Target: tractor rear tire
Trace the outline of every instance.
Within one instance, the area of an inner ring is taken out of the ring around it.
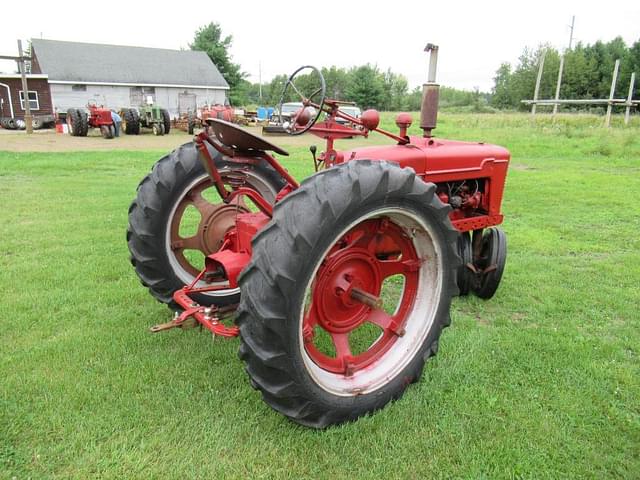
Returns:
[[[138,135],[140,131],[140,119],[137,110],[130,108],[124,110],[122,115],[123,119],[123,129],[125,134],[130,135]]]
[[[169,308],[176,309],[172,296],[175,291],[192,282],[196,276],[181,263],[180,252],[172,249],[171,240],[171,226],[176,220],[180,206],[200,185],[211,181],[200,160],[195,143],[191,142],[183,145],[159,160],[153,167],[151,172],[138,185],[137,194],[129,209],[129,220],[126,237],[130,253],[130,259],[142,283],[159,302],[169,304]],[[264,160],[256,165],[246,165],[223,160],[222,155],[208,146],[209,151],[223,177],[235,172],[236,177],[246,178],[246,186],[256,189],[272,204],[277,193],[285,184],[284,179]],[[229,289],[223,291],[194,295],[194,299],[203,305],[222,305],[239,302],[239,289]],[[214,253],[206,250],[203,254]]]
[[[266,403],[295,422],[317,428],[352,420],[383,407],[392,400],[400,398],[409,384],[418,380],[426,360],[436,354],[441,330],[450,324],[450,305],[453,296],[457,295],[456,275],[460,262],[457,252],[458,233],[449,220],[450,207],[439,201],[434,184],[424,182],[412,171],[384,161],[357,160],[322,171],[305,180],[298,189],[276,204],[272,221],[254,237],[252,259],[240,276],[241,300],[236,321],[239,326],[241,343],[239,353],[253,386],[260,390]],[[404,276],[398,305],[386,307],[394,314],[384,312],[378,300],[358,303],[346,294],[354,285],[386,302],[383,280],[398,271]],[[372,343],[362,354],[355,351],[362,339],[355,332],[370,322],[381,327],[366,344]],[[314,342],[321,339],[328,334],[335,347],[335,359],[319,351]],[[314,316],[317,321],[306,325],[309,316]]]
[[[163,118],[164,134],[169,134],[171,129],[171,119],[168,110],[162,108],[161,113],[161,114]]]

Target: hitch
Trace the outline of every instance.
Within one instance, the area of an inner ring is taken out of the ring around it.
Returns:
[[[202,288],[198,288],[194,285],[205,275],[206,267],[202,271],[191,284],[175,292],[173,296],[174,301],[184,309],[182,313],[177,312],[172,320],[168,322],[156,325],[150,328],[151,333],[155,333],[176,328],[189,328],[197,326],[199,324],[211,331],[214,336],[219,336],[229,338],[239,336],[239,329],[236,325],[228,326],[222,322],[230,319],[237,308],[237,304],[222,306],[210,305],[212,306],[203,306],[193,300],[189,295],[191,293],[202,293],[219,289],[219,287],[214,286]]]
[[[186,311],[180,314],[176,311],[172,320],[168,322],[159,324],[153,326],[149,329],[151,333],[156,333],[167,330],[175,328],[192,328],[197,325],[197,321],[193,318],[188,315],[185,316]]]

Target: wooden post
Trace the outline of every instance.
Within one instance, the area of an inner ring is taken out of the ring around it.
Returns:
[[[19,68],[21,75],[22,85],[24,101],[24,106],[25,114],[24,118],[26,129],[27,134],[33,134],[33,125],[30,106],[27,81],[26,76],[26,70],[21,40],[18,40],[19,61],[18,62]]]
[[[606,127],[610,127],[611,116],[612,110],[612,105],[613,105],[612,101],[614,97],[616,83],[619,69],[620,61],[618,58],[615,63],[612,81],[610,91],[609,101],[606,114],[605,125]]]
[[[546,52],[546,50],[543,50],[540,60],[539,66],[536,83],[535,87],[532,108],[531,112],[534,116],[536,112],[536,102],[538,98],[539,91],[542,75],[544,63]]]
[[[630,116],[630,109],[632,105],[632,102],[631,104],[635,83],[635,71],[631,76],[630,84],[629,89],[626,106],[625,115],[625,124],[626,126],[629,122]]]
[[[565,55],[563,54],[560,59],[560,63],[558,76],[555,95],[555,101],[559,100],[559,96],[560,92],[562,78],[563,72],[563,68]],[[557,113],[558,109],[558,105],[556,102],[553,107],[553,114],[554,118]]]

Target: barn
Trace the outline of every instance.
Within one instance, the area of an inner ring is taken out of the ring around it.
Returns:
[[[54,107],[57,112],[65,112],[70,108],[85,107],[90,101],[115,110],[125,107],[138,107],[146,102],[149,97],[156,103],[169,111],[172,118],[206,105],[225,104],[229,87],[225,80],[206,53],[199,51],[162,49],[73,42],[42,39],[33,39],[31,46],[32,57],[31,74],[43,74],[47,76]]]

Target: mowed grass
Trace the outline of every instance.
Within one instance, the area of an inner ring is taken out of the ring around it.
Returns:
[[[151,335],[146,328],[170,318],[169,311],[146,294],[129,263],[125,237],[127,210],[137,184],[163,152],[0,153],[0,478],[454,478],[640,478],[640,201],[640,144],[638,122],[629,128],[601,129],[601,117],[561,117],[556,124],[522,115],[441,115],[438,136],[499,143],[509,148],[513,157],[503,204],[510,251],[502,284],[493,300],[454,299],[451,327],[443,333],[438,356],[427,364],[421,381],[409,388],[404,397],[376,414],[320,432],[297,426],[270,409],[250,386],[237,355],[238,340],[218,340],[196,329]],[[313,172],[307,148],[297,145],[283,162],[299,179]],[[391,116],[384,116],[384,125],[393,125]],[[287,146],[286,137],[273,140]]]

